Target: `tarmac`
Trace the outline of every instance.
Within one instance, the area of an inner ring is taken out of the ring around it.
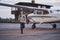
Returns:
[[[60,40],[60,29],[47,28],[37,28],[33,29],[29,28],[24,28],[24,32],[25,33],[21,34],[19,29],[12,29],[0,30],[0,40]]]

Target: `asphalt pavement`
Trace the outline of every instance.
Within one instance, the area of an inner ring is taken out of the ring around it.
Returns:
[[[43,29],[39,28],[41,29],[24,29],[24,33],[22,34],[21,34],[19,29],[13,30],[0,30],[0,40],[60,40],[60,29]]]

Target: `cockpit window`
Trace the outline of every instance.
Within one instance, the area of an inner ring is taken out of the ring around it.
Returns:
[[[51,13],[53,13],[51,9],[50,12]]]
[[[38,10],[37,13],[38,14],[43,14],[43,11],[42,10]]]
[[[49,12],[45,10],[44,10],[43,14],[49,14]]]
[[[48,14],[50,13],[46,10],[36,10],[35,9],[34,14]]]
[[[37,10],[34,10],[34,14],[37,14]]]

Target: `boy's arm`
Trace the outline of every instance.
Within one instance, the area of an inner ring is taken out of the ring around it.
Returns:
[[[27,18],[25,14],[25,23],[27,23]]]
[[[18,17],[18,21],[20,22],[20,14]]]

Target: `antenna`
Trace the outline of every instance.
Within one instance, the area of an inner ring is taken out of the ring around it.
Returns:
[[[35,0],[32,0],[32,3],[35,3]]]

